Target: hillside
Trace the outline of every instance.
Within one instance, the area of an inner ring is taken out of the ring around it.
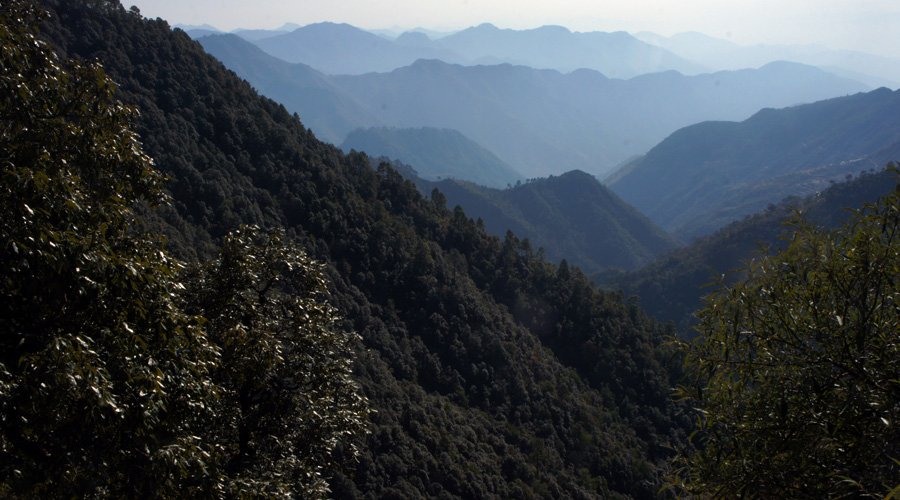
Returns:
[[[549,265],[513,235],[502,241],[489,236],[461,211],[452,212],[423,197],[387,165],[373,170],[364,154],[347,155],[317,139],[282,106],[258,95],[182,32],[172,32],[165,22],[144,20],[111,1],[46,0],[53,13],[45,25],[45,35],[64,56],[101,61],[118,84],[120,97],[140,110],[136,123],[145,150],[170,179],[171,209],[145,213],[145,225],[167,233],[173,250],[186,259],[214,252],[224,234],[242,223],[285,228],[287,236],[324,264],[332,303],[362,337],[354,367],[355,377],[374,409],[359,463],[330,478],[333,496],[345,498],[656,497],[662,461],[671,453],[669,444],[683,439],[686,422],[669,398],[671,361],[660,347],[665,330],[618,296],[597,291],[577,269]]]
[[[716,232],[674,252],[670,255],[635,272],[617,276],[606,274],[597,279],[609,286],[623,288],[626,294],[639,297],[640,304],[646,311],[660,321],[674,323],[679,333],[684,336],[693,336],[694,313],[702,304],[702,298],[713,290],[712,285],[719,279],[731,284],[741,277],[738,271],[743,263],[759,255],[764,249],[771,254],[783,248],[791,232],[788,223],[799,211],[808,222],[821,227],[836,227],[848,219],[851,209],[858,209],[886,194],[896,185],[897,175],[888,171],[876,173],[866,173],[850,181],[832,185],[820,194],[803,199],[794,199],[730,224]]]
[[[497,188],[504,187],[523,178],[515,169],[481,146],[455,130],[430,128],[404,129],[380,127],[374,128],[352,130],[340,147],[346,152],[353,150],[361,151],[375,157],[386,157],[401,161],[414,167],[420,177],[427,180],[454,179],[470,181],[480,185]]]
[[[743,122],[707,122],[681,129],[607,180],[610,188],[665,229],[682,238],[689,238],[709,233],[729,222],[758,211],[789,196],[802,196],[825,189],[829,181],[872,168],[880,168],[900,151],[900,93],[883,89],[784,109],[765,109]]]
[[[290,110],[299,113],[302,121],[313,129],[318,138],[338,145],[354,128],[375,126],[382,123],[376,113],[363,106],[330,82],[328,77],[308,66],[301,64],[288,64],[267,54],[249,42],[234,34],[205,36],[198,39],[206,51],[214,55],[227,66],[252,83],[258,92],[281,103]]]
[[[506,190],[489,189],[467,183],[448,181],[426,184],[422,189],[438,188],[446,197],[448,207],[461,206],[468,214],[481,220],[489,233],[502,237],[508,230],[528,240],[534,248],[543,248],[547,259],[556,262],[564,260],[591,273],[612,269],[632,270],[677,247],[674,240],[597,181],[594,177],[580,171],[572,171],[557,177],[533,180]]]

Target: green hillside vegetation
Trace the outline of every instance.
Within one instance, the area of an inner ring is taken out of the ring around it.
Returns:
[[[259,96],[182,32],[172,32],[164,21],[149,21],[109,0],[45,0],[51,14],[42,32],[63,56],[100,61],[118,86],[117,96],[141,111],[134,123],[145,151],[167,177],[172,204],[159,210],[137,206],[141,230],[165,233],[172,253],[189,263],[213,260],[193,290],[212,301],[197,312],[222,319],[209,327],[231,332],[232,313],[215,314],[215,299],[231,296],[202,285],[221,278],[232,235],[241,224],[257,225],[267,231],[283,228],[285,241],[323,264],[320,272],[330,285],[323,296],[345,319],[334,324],[338,330],[359,332],[352,375],[373,410],[355,464],[351,447],[335,445],[329,458],[348,467],[342,471],[321,470],[334,496],[347,498],[416,497],[656,497],[663,465],[688,424],[668,396],[673,365],[661,341],[667,331],[617,295],[598,291],[577,268],[547,264],[526,243],[511,235],[502,240],[490,236],[464,213],[427,199],[387,165],[372,169],[366,155],[346,155],[319,140],[282,106]],[[252,421],[254,415],[283,416],[282,412],[258,413],[238,397],[239,416]],[[240,300],[253,300],[264,285],[250,283],[250,290],[234,292]],[[102,482],[103,470],[90,466],[80,478]],[[61,463],[50,462],[45,477],[63,477]],[[244,237],[242,247],[253,249],[266,246]],[[302,450],[284,459],[311,460]],[[80,488],[66,492],[76,496],[96,490]],[[280,469],[254,465],[254,470],[275,473]],[[282,352],[291,352],[298,344],[287,341]],[[247,435],[238,432],[237,450]],[[248,458],[239,452],[235,467]],[[278,431],[259,435],[279,439]],[[259,309],[261,321],[271,316]]]
[[[695,411],[698,430],[691,436],[695,449],[687,451],[675,465],[672,483],[681,495],[697,497],[824,498],[894,498],[900,491],[900,430],[895,423],[900,411],[900,345],[898,341],[900,281],[900,188],[896,169],[892,174],[896,187],[887,195],[858,212],[836,230],[821,230],[801,224],[784,250],[747,265],[747,279],[717,291],[699,313],[698,341],[684,345],[688,378],[678,392]]]
[[[379,127],[378,128],[358,129],[351,132],[340,146],[345,151],[353,150],[361,151],[375,157],[386,157],[397,160],[412,166],[421,178],[428,180],[455,179],[470,181],[480,185],[491,187],[504,187],[523,178],[514,168],[504,162],[491,152],[455,130],[430,128],[403,129]]]
[[[674,323],[679,334],[686,337],[694,337],[695,313],[703,304],[703,297],[709,294],[717,283],[731,284],[737,282],[743,275],[744,264],[764,252],[774,252],[785,247],[794,228],[788,222],[794,220],[798,213],[808,222],[818,227],[833,228],[845,222],[854,209],[858,209],[889,192],[896,182],[895,175],[886,171],[876,173],[866,172],[849,182],[834,184],[821,193],[807,198],[789,200],[727,226],[635,272],[617,276],[613,273],[597,276],[596,280],[613,288],[622,287],[626,295],[639,297],[641,308],[660,321]]]
[[[351,130],[360,127],[371,127],[382,123],[377,115],[334,86],[327,77],[310,67],[302,64],[288,64],[265,53],[255,46],[233,34],[201,37],[199,42],[227,66],[252,83],[258,92],[279,102],[292,111],[300,113],[301,121],[312,127],[318,138],[338,145]]]
[[[613,190],[663,228],[682,239],[708,234],[730,222],[759,211],[790,196],[803,196],[825,189],[830,181],[873,168],[881,168],[900,154],[900,92],[883,89],[784,109],[765,109],[743,122],[707,122],[681,129],[606,181]]]
[[[355,336],[338,326],[339,318],[326,300],[326,281],[321,267],[280,235],[247,228],[230,233],[213,259],[187,267],[168,256],[160,239],[138,229],[134,205],[164,201],[161,177],[128,125],[134,114],[115,99],[115,87],[98,65],[61,61],[35,37],[39,14],[21,2],[13,0],[0,9],[0,139],[3,172],[0,181],[0,256],[4,263],[0,285],[0,343],[0,497],[13,498],[109,497],[122,498],[325,496],[327,480],[341,461],[335,451],[354,457],[354,442],[366,428],[367,404],[350,376]]]
[[[677,247],[676,242],[646,218],[629,206],[589,174],[577,170],[559,176],[533,180],[506,190],[488,189],[468,183],[448,181],[437,183],[419,183],[424,190],[438,189],[446,198],[448,206],[461,206],[468,214],[481,220],[489,233],[500,236],[510,231],[522,238],[527,238],[533,247],[542,248],[547,259],[558,262],[564,259],[570,264],[578,266],[589,274],[611,269],[632,270],[649,263],[663,254]]]

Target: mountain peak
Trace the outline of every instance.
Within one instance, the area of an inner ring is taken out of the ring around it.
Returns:
[[[406,31],[401,34],[396,38],[396,42],[404,44],[415,44],[417,45],[430,43],[432,41],[430,37],[426,34],[421,32],[415,31]]]
[[[582,170],[578,169],[575,169],[564,173],[557,177],[564,179],[568,181],[591,182],[598,182],[596,177]]]
[[[532,30],[534,31],[557,34],[571,34],[572,32],[567,28],[563,26],[557,25],[544,25]]]

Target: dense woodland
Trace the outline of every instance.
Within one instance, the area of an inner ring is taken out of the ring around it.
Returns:
[[[45,2],[51,13],[41,31],[63,57],[99,61],[119,87],[116,95],[141,112],[135,124],[145,151],[167,177],[172,206],[157,211],[141,210],[144,227],[165,233],[174,255],[189,262],[213,257],[226,235],[243,223],[270,229],[284,227],[286,236],[326,266],[330,302],[347,320],[339,326],[360,333],[353,373],[373,411],[357,464],[329,477],[335,496],[628,496],[653,497],[660,483],[660,467],[671,452],[668,444],[683,438],[687,423],[669,397],[671,356],[658,348],[666,331],[616,295],[597,291],[579,270],[549,265],[513,235],[503,240],[491,237],[460,210],[452,211],[419,195],[415,187],[387,166],[373,170],[365,155],[346,155],[318,140],[281,106],[260,97],[182,33],[172,32],[163,21],[147,21],[111,2]]]
[[[427,198],[390,165],[322,143],[285,107],[261,96],[184,34],[111,0],[43,0],[38,10],[15,0],[0,5],[2,213],[3,269],[0,379],[0,496],[154,496],[404,498],[656,498],[674,490],[709,495],[752,489],[720,489],[723,468],[702,467],[703,442],[688,439],[697,406],[714,408],[718,400],[677,401],[670,396],[679,380],[714,386],[715,380],[683,379],[682,354],[703,353],[668,343],[675,330],[652,319],[621,293],[599,291],[576,265],[550,263],[526,238],[494,236],[438,191]],[[858,447],[888,441],[871,463],[876,471],[841,492],[877,494],[893,487],[898,467],[885,460],[897,449],[892,433],[865,433]],[[852,399],[856,410],[875,400],[881,407],[862,420],[868,427],[897,414],[896,377],[891,365],[873,372],[878,399]],[[886,361],[896,357],[896,300],[871,341],[858,343],[860,354],[877,348]],[[671,473],[677,449],[702,459]],[[880,303],[896,292],[889,279]],[[777,483],[768,492],[789,491]]]

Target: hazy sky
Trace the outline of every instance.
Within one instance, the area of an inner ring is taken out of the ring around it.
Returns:
[[[900,0],[123,0],[124,6],[137,5],[146,17],[161,17],[173,24],[210,24],[224,30],[239,28],[273,28],[290,21],[302,25],[321,21],[344,22],[365,28],[423,27],[439,30],[457,29],[486,22],[505,28],[530,28],[548,24],[562,25],[577,31],[652,31],[667,35],[685,31],[696,31],[742,43],[820,43],[836,48],[858,49],[887,55],[900,56]]]

